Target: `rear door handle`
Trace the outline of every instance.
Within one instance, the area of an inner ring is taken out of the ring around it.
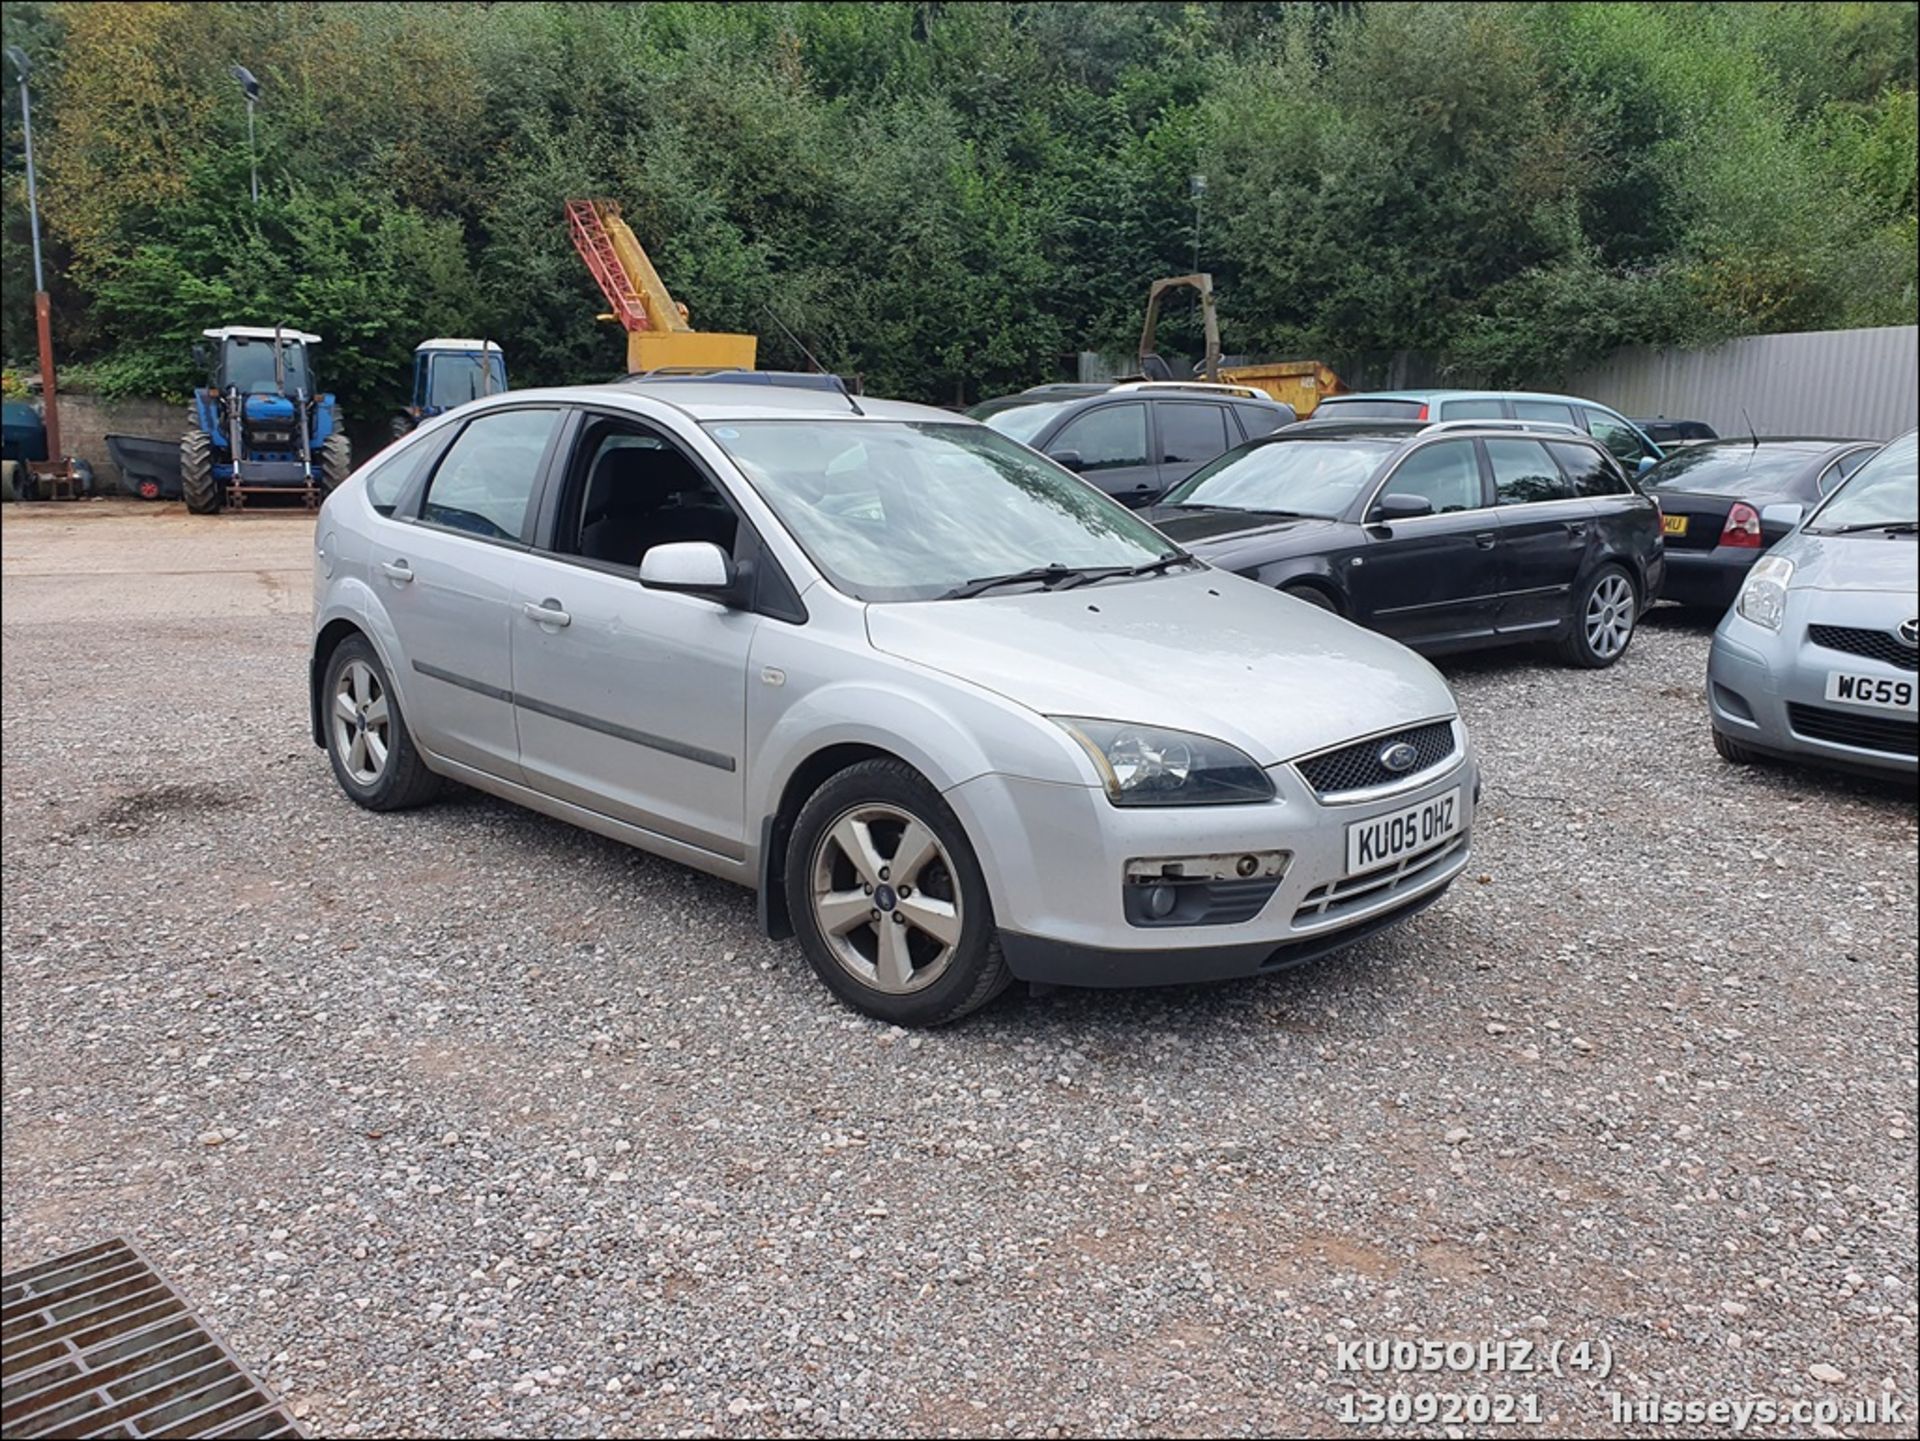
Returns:
[[[381,563],[381,570],[390,579],[399,584],[409,583],[415,578],[405,559]]]
[[[1474,534],[1474,540],[1477,547],[1484,550],[1493,548],[1496,543],[1496,532],[1482,532]]]
[[[1574,539],[1582,539],[1586,536],[1588,528],[1587,524],[1583,522],[1571,522],[1567,524],[1568,535]]]
[[[548,598],[540,603],[526,603],[523,608],[527,617],[539,624],[560,627],[568,626],[572,620],[570,614],[563,609],[558,601],[552,598]]]

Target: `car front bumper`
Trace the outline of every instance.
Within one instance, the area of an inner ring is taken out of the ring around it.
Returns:
[[[1791,591],[1780,631],[1770,631],[1729,610],[1715,631],[1708,662],[1708,696],[1713,728],[1735,743],[1772,755],[1813,760],[1848,768],[1913,776],[1920,767],[1913,752],[1914,736],[1920,729],[1914,713],[1854,705],[1826,698],[1827,676],[1834,671],[1915,682],[1915,673],[1887,662],[1812,644],[1808,634],[1811,623],[1891,632],[1910,615],[1913,602],[1875,592]],[[1872,744],[1845,743],[1831,737],[1850,723],[1882,733]],[[1808,734],[1811,720],[1819,720],[1827,734]]]
[[[946,793],[971,835],[995,837],[980,850],[1008,966],[1022,980],[1079,986],[1130,987],[1210,981],[1277,971],[1328,953],[1399,923],[1435,900],[1467,865],[1480,772],[1470,749],[1403,790],[1361,802],[1322,803],[1290,764],[1271,767],[1277,797],[1257,805],[1116,808],[1099,788],[1038,782],[998,775],[979,776]],[[1246,905],[1224,923],[1142,924],[1129,920],[1125,897],[1129,862],[1172,856],[1257,854],[1277,850],[1290,853],[1284,871],[1255,909]],[[1458,790],[1461,826],[1455,833],[1388,865],[1346,875],[1348,824],[1395,813]]]

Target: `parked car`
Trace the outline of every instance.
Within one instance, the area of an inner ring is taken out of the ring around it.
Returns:
[[[1230,447],[1295,421],[1295,410],[1250,387],[1175,381],[1139,381],[1102,385],[1044,385],[974,406],[969,415],[1049,456],[1130,507],[1145,506]]]
[[[1879,447],[1875,441],[1787,438],[1718,441],[1692,446],[1673,454],[1640,479],[1641,488],[1661,506],[1668,564],[1661,598],[1684,604],[1722,609],[1731,604],[1754,561],[1786,532],[1784,528],[1765,529],[1760,516],[1769,505],[1792,502],[1808,509],[1860,467]]]
[[[1915,432],[1910,432],[1886,446],[1807,515],[1802,525],[1755,564],[1714,636],[1707,669],[1713,743],[1727,761],[1744,764],[1762,756],[1798,757],[1853,768],[1914,775],[1920,750],[1920,583],[1916,579],[1916,531],[1920,531]],[[1778,522],[1791,522],[1797,505],[1772,508]]]
[[[763,373],[518,392],[472,401],[393,444],[326,499],[317,524],[310,720],[342,790],[358,805],[386,811],[426,801],[447,777],[756,889],[769,935],[795,934],[821,981],[852,1006],[904,1025],[945,1022],[980,1006],[1013,979],[1098,987],[1184,982],[1263,973],[1315,957],[1403,920],[1435,899],[1465,866],[1479,774],[1447,684],[1429,664],[1394,642],[1202,564],[1085,482],[996,430],[934,409],[766,381]]]
[[[1634,418],[1632,424],[1668,454],[1679,448],[1719,440],[1716,430],[1704,422],[1695,420],[1674,420],[1659,416],[1658,418]]]
[[[1631,476],[1643,473],[1664,457],[1664,450],[1631,422],[1607,407],[1578,397],[1545,393],[1454,390],[1423,390],[1347,394],[1325,398],[1313,414],[1315,419],[1382,418],[1427,421],[1506,419],[1567,425],[1587,433],[1604,445]]]
[[[1148,514],[1165,533],[1216,565],[1335,612],[1429,653],[1528,641],[1556,641],[1570,664],[1605,668],[1625,654],[1641,611],[1663,582],[1664,564],[1658,513],[1597,441],[1568,427],[1532,431],[1515,422],[1313,421],[1237,447],[1175,489]]]

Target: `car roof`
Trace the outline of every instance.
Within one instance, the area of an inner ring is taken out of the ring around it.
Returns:
[[[1534,400],[1591,405],[1610,410],[1604,403],[1570,394],[1484,388],[1470,389],[1419,389],[1345,392],[1337,396],[1326,396],[1322,403],[1363,399],[1390,399],[1432,403],[1449,399],[1493,397]]]
[[[278,333],[273,327],[232,325],[224,327],[203,329],[202,333],[204,337],[222,340],[229,338],[256,339],[273,339],[277,332],[283,342],[301,342],[311,345],[321,343],[321,336],[284,326]]]
[[[643,397],[673,406],[697,421],[769,419],[815,419],[932,422],[967,425],[978,424],[963,416],[928,406],[863,396],[851,397],[839,391],[791,385],[728,382],[684,376],[654,380],[627,378],[611,383],[510,391],[460,406],[459,414],[476,414],[476,408],[544,401],[577,405],[617,405],[622,397]]]
[[[1856,445],[1877,443],[1869,440],[1838,437],[1785,436],[1738,437],[1724,436],[1714,440],[1702,442],[1689,450],[1711,451],[1761,448],[1802,451],[1810,454],[1824,450]]]

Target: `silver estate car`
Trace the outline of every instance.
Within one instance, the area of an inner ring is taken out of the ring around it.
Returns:
[[[756,373],[516,392],[469,403],[390,446],[326,499],[316,528],[312,727],[348,797],[376,811],[419,804],[449,778],[756,889],[766,932],[797,937],[820,979],[853,1007],[905,1025],[943,1023],[980,1006],[1014,979],[1089,987],[1177,983],[1257,974],[1318,956],[1400,921],[1435,900],[1466,864],[1479,775],[1448,684],[1412,651],[1313,607],[1198,562],[1090,484],[985,426],[929,408],[849,396],[828,378]]]
[[[1848,767],[1914,775],[1920,744],[1920,692],[1916,672],[1920,648],[1920,577],[1917,573],[1916,531],[1920,531],[1920,491],[1916,484],[1916,435],[1911,432],[1887,445],[1813,511],[1796,530],[1757,562],[1715,634],[1709,658],[1708,686],[1714,742],[1722,757],[1740,764],[1764,755],[1797,757]],[[1784,506],[1762,512],[1769,523],[1794,524],[1799,506]]]

